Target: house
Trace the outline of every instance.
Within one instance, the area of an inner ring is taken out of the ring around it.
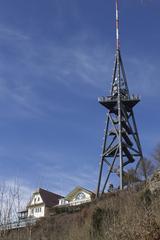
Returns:
[[[59,200],[63,197],[59,195],[46,190],[41,188],[38,189],[38,190],[33,193],[30,201],[27,206],[26,210],[18,213],[19,217],[19,219],[36,218],[38,218],[45,217],[47,213],[48,209],[56,205],[58,205],[59,201]]]
[[[34,192],[30,201],[27,207],[28,213],[28,217],[33,217],[38,218],[46,216],[46,211],[47,213],[48,208],[52,207],[58,204],[60,199],[63,197],[59,195],[48,191],[41,188],[40,188],[35,192]]]
[[[45,217],[48,213],[50,208],[56,206],[72,206],[90,202],[94,199],[95,195],[93,192],[82,187],[78,186],[73,190],[65,197],[59,195],[51,192],[44,189],[40,188],[32,194],[32,195],[31,199],[26,208],[27,209],[18,213],[19,220],[22,222],[25,221],[29,221],[32,219],[37,219],[43,217]]]
[[[59,206],[63,206],[67,205],[70,206],[79,205],[84,203],[91,202],[93,198],[94,200],[95,194],[94,192],[93,194],[93,192],[82,187],[79,186],[77,187],[66,196],[66,197],[59,199]]]

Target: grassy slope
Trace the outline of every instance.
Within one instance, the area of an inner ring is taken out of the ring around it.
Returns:
[[[37,225],[31,228],[29,227],[18,232],[17,230],[11,231],[5,234],[5,237],[1,237],[0,239],[7,240],[54,240],[101,240],[140,240],[138,239],[147,240],[160,240],[160,198],[159,193],[152,195],[146,187],[142,190],[136,191],[130,190],[107,194],[101,199],[85,206],[81,206],[80,210],[71,208],[67,209],[53,210],[52,215],[50,217],[43,219],[37,223]]]

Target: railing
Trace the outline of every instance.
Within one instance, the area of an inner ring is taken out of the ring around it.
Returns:
[[[25,219],[21,219],[17,221],[12,222],[4,224],[1,224],[0,226],[0,230],[7,230],[21,228],[27,227],[27,226],[35,224],[37,220],[36,218],[27,218]]]
[[[115,96],[109,96],[105,97],[98,97],[98,101],[101,102],[107,102],[109,100],[113,100],[117,99],[113,97]],[[140,97],[139,96],[131,95],[130,97],[126,96],[122,96],[122,99],[129,100],[140,100]]]
[[[91,200],[89,199],[85,199],[83,200],[79,200],[71,202],[68,204],[71,206],[79,205],[84,203],[91,202]]]
[[[91,202],[91,200],[89,199],[84,199],[82,200],[78,200],[66,203],[65,203],[61,205],[58,206],[74,206],[79,205],[84,203]]]

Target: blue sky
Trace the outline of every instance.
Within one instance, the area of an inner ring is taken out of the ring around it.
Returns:
[[[98,165],[102,142],[106,110],[98,104],[97,97],[102,96],[109,92],[115,52],[115,6],[113,0],[34,0],[0,0],[0,141],[0,173],[1,179],[10,182],[16,178],[20,180],[25,190],[29,191],[40,186],[64,195],[76,186],[81,185],[92,190],[96,189],[98,170]],[[120,27],[122,55],[127,75],[130,92],[140,94],[142,102],[135,109],[136,118],[144,153],[147,156],[151,155],[154,148],[160,142],[159,133],[160,114],[159,109],[160,97],[159,93],[160,85],[160,60],[159,56],[160,48],[159,44],[160,40],[159,24],[160,20],[160,0],[120,0]]]

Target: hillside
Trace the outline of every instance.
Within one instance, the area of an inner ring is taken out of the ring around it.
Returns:
[[[28,226],[27,228],[19,230],[14,230],[3,233],[0,239],[5,240],[55,240],[94,240],[92,239],[101,240],[141,240],[160,240],[160,193],[159,189],[160,183],[160,174],[158,171],[147,184],[140,184],[126,190],[113,193],[108,193],[100,199],[89,204],[78,207],[60,208],[54,208],[48,217],[40,220],[35,226]]]

